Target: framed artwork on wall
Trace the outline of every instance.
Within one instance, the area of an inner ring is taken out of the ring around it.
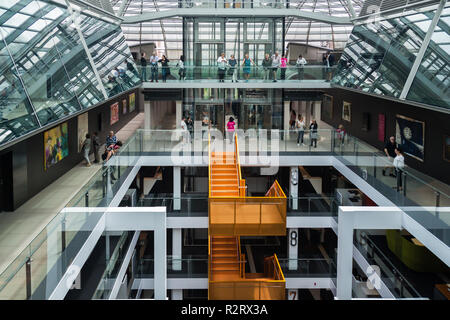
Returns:
[[[136,100],[135,97],[135,93],[131,93],[129,96],[129,112],[133,112],[135,109],[135,104]]]
[[[351,122],[351,103],[345,101],[343,102],[342,113],[342,119],[345,121]]]
[[[122,101],[123,109],[123,114],[126,114],[127,112],[127,99],[123,99]]]
[[[82,114],[77,117],[78,129],[78,152],[81,152],[82,146],[85,139],[86,135],[88,132],[88,112],[87,112],[83,114]]]
[[[110,107],[111,116],[110,117],[110,125],[112,125],[119,121],[119,103],[117,102],[113,104]]]
[[[68,126],[67,121],[49,130],[44,132],[44,170],[46,170],[68,156],[69,152],[68,143]]]
[[[443,138],[443,159],[446,161],[450,162],[450,135],[444,135]]]
[[[322,112],[321,112],[323,121],[324,120],[332,120],[333,116],[333,97],[329,95],[325,94],[324,94],[322,98]]]
[[[385,114],[380,114],[382,113],[378,114],[378,141],[383,142],[385,142]]]
[[[397,114],[396,117],[396,140],[397,144],[401,147],[404,153],[420,161],[424,162],[424,148],[425,122],[417,120]]]

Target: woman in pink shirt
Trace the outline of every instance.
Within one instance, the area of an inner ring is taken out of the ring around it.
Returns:
[[[281,69],[281,80],[285,80],[285,77],[287,65],[287,59],[285,54],[283,54],[281,58],[280,71]]]
[[[230,140],[230,144],[232,142],[234,142],[234,137],[235,125],[234,118],[232,117],[230,117],[228,122],[227,123],[227,130],[228,140]]]

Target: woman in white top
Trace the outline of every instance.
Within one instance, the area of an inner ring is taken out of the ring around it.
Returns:
[[[221,53],[221,57],[220,55],[217,61],[218,66],[218,70],[219,82],[224,82],[225,73],[226,71],[226,67],[228,62],[226,58],[225,57],[225,53]]]
[[[397,191],[401,191],[402,189],[402,173],[405,166],[404,161],[404,157],[402,151],[398,148],[395,149],[396,156],[393,161],[393,164],[395,168],[397,180]]]
[[[298,115],[298,119],[296,122],[296,127],[298,131],[297,146],[299,146],[301,141],[302,145],[304,145],[304,139],[303,141],[304,135],[304,133],[306,125],[304,120],[302,116],[300,115]]]
[[[186,74],[186,72],[184,62],[184,55],[181,55],[179,60],[177,64],[177,67],[179,67],[179,79],[181,80],[185,80]]]

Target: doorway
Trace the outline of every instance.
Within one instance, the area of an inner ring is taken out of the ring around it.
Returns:
[[[8,152],[0,155],[0,212],[5,211],[13,211],[13,198],[12,189],[13,191],[12,184],[12,173],[13,169],[12,164],[12,152]]]

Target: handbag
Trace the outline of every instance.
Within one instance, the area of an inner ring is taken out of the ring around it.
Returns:
[[[229,75],[233,75],[234,72],[234,68],[228,68],[227,73]]]

